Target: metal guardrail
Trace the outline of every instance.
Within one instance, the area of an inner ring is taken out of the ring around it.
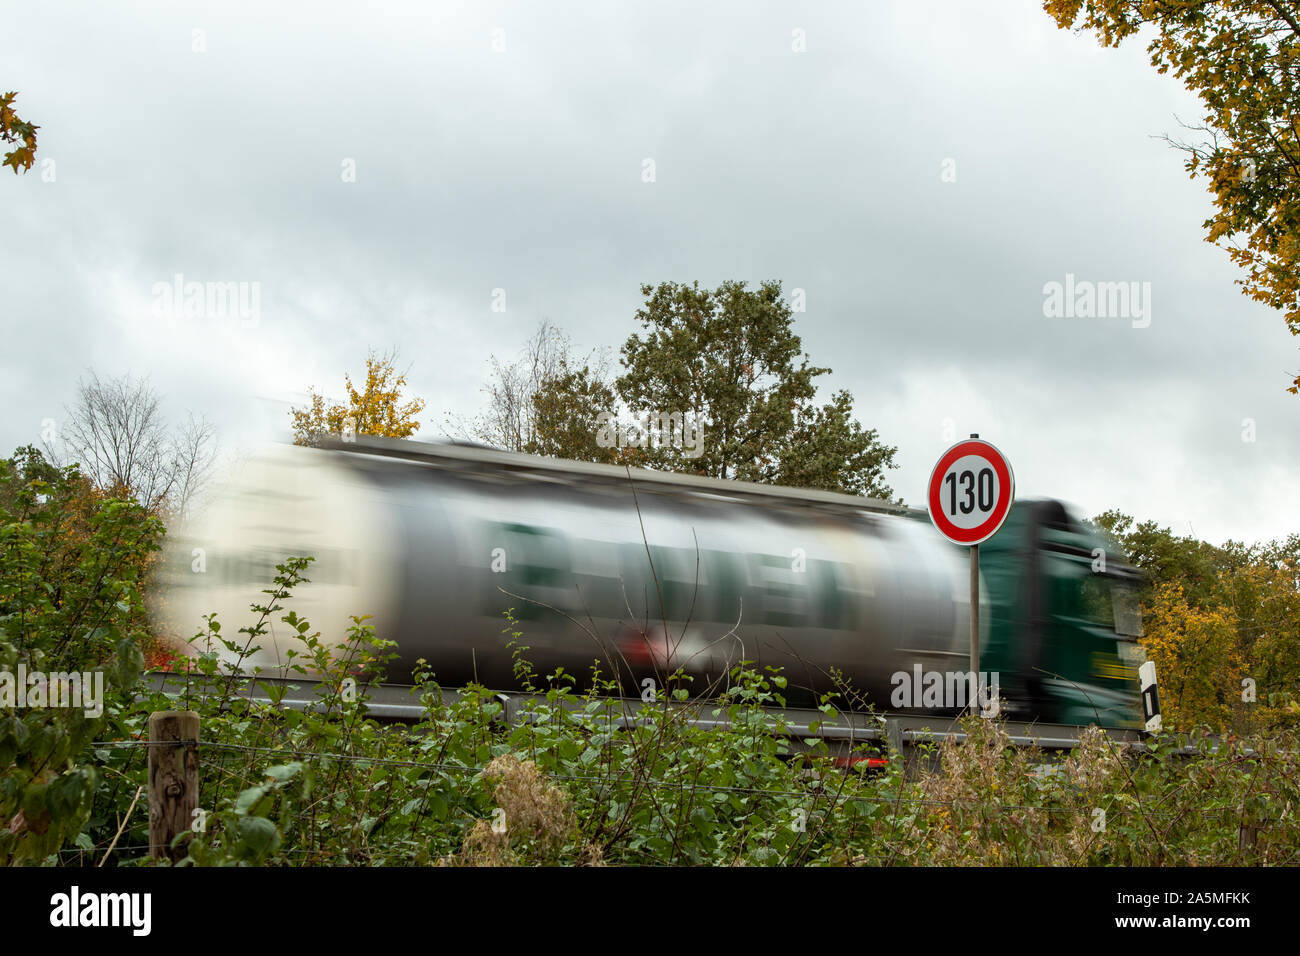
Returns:
[[[963,741],[967,736],[957,718],[930,715],[848,712],[831,717],[813,708],[767,708],[772,721],[780,721],[794,744],[804,739],[822,739],[842,746],[871,741],[889,741],[899,750],[948,739]],[[147,676],[146,687],[172,695],[226,693],[227,684],[237,696],[268,705],[275,703],[294,710],[323,709],[322,696],[326,685],[310,678],[201,676],[158,672]],[[625,727],[646,719],[643,710],[667,706],[675,711],[686,712],[689,723],[708,728],[731,726],[718,702],[697,700],[647,702],[637,698],[606,697],[609,713],[618,715],[614,724]],[[377,720],[417,722],[425,718],[425,707],[415,695],[419,688],[408,685],[376,684],[357,687],[369,715]],[[1080,734],[1086,729],[1077,726],[1003,721],[1012,745],[1050,750],[1067,750],[1078,746]],[[544,703],[547,695],[508,691],[491,692],[492,699],[502,706],[501,721],[511,726],[526,720],[530,703]],[[1147,750],[1137,730],[1106,729],[1110,738],[1139,752]],[[459,700],[462,691],[440,688],[445,704]],[[1198,752],[1193,748],[1184,748],[1190,755]],[[424,687],[424,694],[437,689]]]

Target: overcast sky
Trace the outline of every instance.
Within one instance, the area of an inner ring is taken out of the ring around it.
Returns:
[[[1187,179],[1182,154],[1158,139],[1202,112],[1176,79],[1154,73],[1139,42],[1114,51],[1056,28],[1038,2],[696,3],[246,3],[68,4],[3,2],[0,90],[18,90],[17,112],[40,127],[37,168],[2,178],[3,450],[38,439],[43,419],[61,420],[80,373],[148,375],[176,418],[191,408],[215,420],[227,451],[287,430],[286,408],[314,386],[341,396],[343,372],[361,372],[367,348],[400,347],[413,393],[429,400],[421,437],[442,433],[446,414],[478,411],[491,353],[510,359],[544,317],[566,330],[580,349],[619,345],[635,330],[641,283],[776,279],[807,296],[795,326],[813,363],[834,368],[821,387],[850,389],[861,421],[899,448],[892,486],[912,504],[922,504],[928,471],[953,438],[977,431],[1011,458],[1019,494],[1060,496],[1091,514],[1112,507],[1213,541],[1273,539],[1300,528],[1300,398],[1285,394],[1300,357],[1280,315],[1241,296],[1229,257],[1201,238],[1212,205],[1203,183]],[[1046,317],[1044,285],[1073,281],[1150,283],[1146,317]],[[258,319],[159,313],[155,284],[189,281],[258,283]],[[493,312],[493,289],[505,289],[505,312]]]

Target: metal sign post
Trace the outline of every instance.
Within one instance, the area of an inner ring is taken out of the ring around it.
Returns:
[[[979,547],[976,543],[969,548],[970,560],[970,666],[978,681],[980,671],[979,644]],[[976,700],[972,700],[971,705],[973,710],[976,704]]]
[[[970,666],[974,685],[971,703],[972,711],[977,706],[980,674],[979,569],[979,544],[993,536],[1007,518],[1014,496],[1014,475],[1004,455],[990,443],[980,440],[978,434],[971,434],[970,439],[956,443],[942,455],[932,472],[928,487],[929,512],[933,525],[952,542],[968,546],[970,561]]]

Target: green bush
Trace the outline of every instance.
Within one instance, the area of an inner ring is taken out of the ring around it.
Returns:
[[[0,464],[0,669],[99,671],[105,676],[104,714],[92,718],[79,709],[16,706],[0,712],[0,863],[149,864],[145,735],[150,712],[190,707],[201,715],[199,814],[184,841],[181,865],[1147,865],[1296,864],[1299,848],[1300,765],[1295,737],[1194,738],[1199,757],[1176,756],[1173,738],[1152,740],[1151,753],[1137,757],[1094,729],[1063,761],[1011,743],[1000,721],[968,718],[962,742],[950,738],[904,757],[878,742],[862,741],[851,752],[888,757],[887,766],[866,773],[840,768],[824,740],[802,739],[777,717],[786,684],[783,674],[741,661],[722,685],[692,700],[685,674],[670,675],[649,702],[623,700],[595,662],[581,692],[574,674],[535,674],[517,619],[508,611],[504,629],[520,684],[533,692],[512,725],[493,691],[476,685],[446,695],[422,662],[411,691],[422,712],[415,726],[381,724],[368,715],[367,698],[394,654],[364,617],[353,617],[340,652],[287,606],[311,566],[308,556],[288,557],[252,611],[252,622],[228,637],[213,615],[194,638],[188,668],[164,691],[142,691],[137,682],[147,635],[141,589],[163,529],[137,505],[97,494],[73,469],[53,469],[32,451]],[[274,673],[248,666],[273,620],[291,627],[305,648]],[[264,679],[308,677],[321,682],[319,707],[303,711],[283,705],[284,686]],[[858,699],[849,686],[820,701],[823,721]],[[238,691],[249,680],[270,703],[252,701]]]
[[[16,684],[18,672],[52,674],[75,672],[103,682],[102,712],[91,715],[85,707],[60,706],[29,696],[21,686],[0,719],[0,864],[40,863],[73,842],[84,849],[94,845],[94,837],[81,831],[90,823],[94,798],[104,779],[90,744],[107,733],[122,732],[121,720],[143,665],[142,647],[147,640],[141,587],[150,554],[157,549],[163,527],[135,503],[98,494],[75,468],[54,469],[32,448],[0,462],[0,671]]]

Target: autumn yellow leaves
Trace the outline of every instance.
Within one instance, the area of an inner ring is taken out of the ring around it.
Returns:
[[[348,403],[327,405],[325,397],[311,390],[309,406],[290,410],[295,445],[315,445],[326,435],[344,436],[368,435],[399,438],[406,438],[416,433],[420,424],[416,417],[425,407],[425,401],[417,397],[404,401],[401,392],[407,383],[406,372],[397,372],[395,350],[378,356],[373,351],[367,356],[364,386],[358,389],[349,375],[345,375],[345,386],[348,397]]]

